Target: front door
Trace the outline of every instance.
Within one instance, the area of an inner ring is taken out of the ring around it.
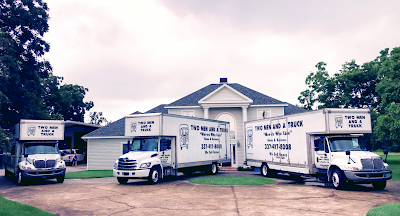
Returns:
[[[231,154],[231,166],[233,167],[237,167],[236,154],[237,151],[236,146],[237,148],[236,144],[231,144],[230,146],[231,148],[231,152],[230,150]]]

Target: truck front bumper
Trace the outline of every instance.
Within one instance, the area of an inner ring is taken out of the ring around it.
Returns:
[[[113,169],[113,176],[117,177],[134,178],[147,178],[149,176],[150,170],[150,169],[131,170],[119,170]]]
[[[65,175],[65,172],[66,168],[53,168],[55,169],[50,169],[32,170],[21,170],[22,177],[27,178],[55,178],[58,176]]]
[[[377,181],[384,181],[388,180],[392,178],[392,171],[390,170],[386,171],[375,171],[377,172],[371,171],[344,171],[344,173],[348,181],[355,182],[357,182],[364,183],[362,182],[369,183]]]

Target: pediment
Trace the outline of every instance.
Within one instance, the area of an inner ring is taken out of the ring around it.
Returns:
[[[199,99],[199,104],[216,103],[251,103],[254,101],[243,94],[234,89],[228,85],[225,84],[220,87],[209,94],[200,100]]]

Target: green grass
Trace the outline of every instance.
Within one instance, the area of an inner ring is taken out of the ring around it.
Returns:
[[[374,208],[368,211],[367,216],[395,216],[400,215],[400,203],[395,203],[391,204],[388,204]]]
[[[388,153],[387,162],[388,164],[393,173],[392,174],[392,179],[390,180],[396,181],[400,181],[400,153],[396,153],[390,152]],[[374,153],[378,154],[379,155],[384,159],[385,159],[385,156],[382,151],[375,151]]]
[[[235,176],[209,176],[205,177],[200,177],[189,179],[189,182],[194,183],[200,184],[219,185],[260,185],[276,183],[274,182],[276,181],[268,178],[260,177],[255,177]]]
[[[10,200],[7,199],[0,196],[0,215],[8,215],[13,216],[11,215],[26,216],[36,216],[36,215],[40,216],[53,215],[53,214],[46,212],[35,207],[23,204]]]
[[[65,176],[66,179],[74,179],[91,178],[96,178],[109,177],[113,177],[113,171],[111,170],[88,170],[84,171],[81,171],[66,173]]]

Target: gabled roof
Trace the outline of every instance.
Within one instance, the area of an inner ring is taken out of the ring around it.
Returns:
[[[146,113],[163,113],[168,114],[168,109],[164,108],[166,105],[167,104],[162,104],[145,112]]]
[[[114,137],[119,136],[123,137],[125,134],[125,117],[109,124],[94,131],[83,136],[82,138],[101,137]]]
[[[254,101],[250,105],[271,105],[275,104],[280,105],[285,104],[284,109],[284,115],[288,115],[297,113],[306,112],[306,110],[285,102],[283,102],[268,96],[236,83],[225,83],[230,87]],[[180,99],[167,105],[166,104],[162,104],[145,112],[146,113],[168,113],[168,109],[164,107],[183,106],[199,106],[199,101],[207,96],[225,84],[219,84],[211,84]],[[110,124],[96,130],[82,137],[84,138],[99,137],[123,137],[125,132],[125,117]],[[132,114],[139,113],[136,112]]]
[[[174,106],[199,106],[199,101],[214,91],[222,86],[223,84],[219,83],[221,84],[211,84],[182,98],[172,103],[167,105],[167,107]],[[228,83],[230,84],[225,84],[249,98],[253,100],[252,106],[253,105],[276,104],[286,104],[286,103],[273,98],[263,94],[241,85],[236,83]]]

